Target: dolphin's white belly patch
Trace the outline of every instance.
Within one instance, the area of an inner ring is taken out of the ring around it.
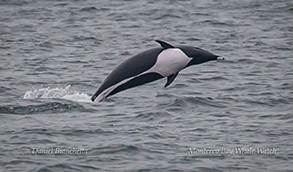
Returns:
[[[186,54],[179,49],[177,48],[170,48],[165,50],[160,53],[155,64],[155,65],[145,72],[144,73],[156,72],[164,77],[166,77],[172,74],[174,74],[180,71],[190,62],[191,58],[187,57]]]

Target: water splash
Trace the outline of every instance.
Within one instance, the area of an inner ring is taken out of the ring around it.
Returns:
[[[91,102],[90,98],[91,98],[90,96],[84,93],[81,93],[72,89],[71,90],[71,85],[67,85],[67,86],[63,88],[61,87],[50,88],[50,87],[45,88],[41,88],[28,91],[24,94],[23,98],[26,99],[36,99],[40,98],[45,99],[56,99],[54,98],[64,99],[72,101],[81,102]]]

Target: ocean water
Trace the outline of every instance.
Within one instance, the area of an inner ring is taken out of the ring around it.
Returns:
[[[151,0],[126,1],[86,0],[49,0],[1,0],[0,6],[0,171],[159,171],[289,171],[293,170],[293,59],[293,3],[289,0],[247,0],[243,1],[193,0],[176,1],[172,0],[155,1]],[[184,69],[168,88],[163,88],[166,78],[119,93],[101,103],[93,103],[89,100],[106,76],[122,61],[149,48],[158,47],[154,39],[161,39],[175,45],[193,45],[225,57],[226,61],[210,62]]]

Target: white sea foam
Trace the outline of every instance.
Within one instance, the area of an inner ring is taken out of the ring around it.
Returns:
[[[61,87],[49,88],[51,87],[44,88],[34,89],[26,92],[23,97],[25,99],[36,99],[40,98],[45,99],[50,99],[57,98],[64,99],[72,101],[83,102],[91,102],[90,98],[91,98],[90,96],[84,93],[81,93],[72,89],[71,90],[71,85],[67,85],[66,87]]]

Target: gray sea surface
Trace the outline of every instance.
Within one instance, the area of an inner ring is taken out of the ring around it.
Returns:
[[[182,1],[168,0],[142,0],[114,1],[100,0],[0,0],[0,171],[134,171],[205,171],[209,172],[232,171],[292,171],[293,167],[293,19],[293,2],[289,0],[229,0],[225,1],[213,0],[186,0]],[[122,61],[145,50],[159,46],[154,40],[164,40],[175,45],[193,45],[225,57],[225,61],[215,61],[193,66],[183,70],[172,84],[167,88],[163,88],[166,78],[145,85],[121,92],[100,103],[92,103],[90,99],[107,75]]]

